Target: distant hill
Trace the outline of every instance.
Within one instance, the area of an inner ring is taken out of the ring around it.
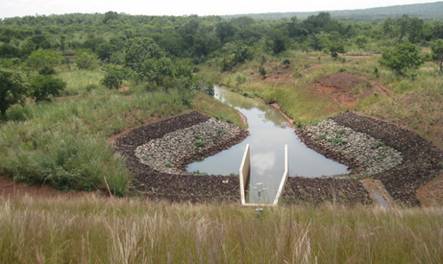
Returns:
[[[379,20],[391,17],[398,17],[403,15],[407,15],[417,17],[424,19],[434,19],[443,20],[443,1],[438,2],[418,4],[402,5],[383,7],[364,9],[350,10],[328,11],[334,18],[358,20]],[[316,12],[284,12],[274,13],[244,14],[224,16],[228,18],[233,18],[241,16],[245,16],[257,19],[266,19],[268,20],[286,18],[296,16],[301,19],[307,18],[309,16],[318,14],[320,11]]]

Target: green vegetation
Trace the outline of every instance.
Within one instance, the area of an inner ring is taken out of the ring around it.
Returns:
[[[98,65],[98,60],[97,55],[89,51],[80,51],[76,53],[76,57],[75,62],[79,69],[95,69]]]
[[[23,101],[27,92],[27,87],[24,81],[24,77],[20,73],[9,70],[0,69],[0,114],[4,115],[7,109],[12,105]]]
[[[58,96],[62,90],[66,87],[66,83],[60,79],[45,75],[41,75],[34,77],[31,81],[30,86],[32,90],[32,95],[35,99],[37,101],[48,100],[52,96]]]
[[[63,59],[62,55],[59,52],[51,50],[40,50],[40,49],[32,52],[29,56],[27,60],[27,62],[28,66],[29,66],[35,70],[39,71],[49,69],[53,69],[53,68],[61,63]]]
[[[409,70],[416,70],[419,66],[423,64],[423,61],[420,55],[419,49],[410,43],[402,43],[391,49],[390,49],[383,53],[383,58],[382,56],[381,64],[386,66],[392,70],[396,73],[400,75],[404,75]]]
[[[443,22],[435,20],[423,20],[411,15],[420,14],[424,17],[441,17],[441,2],[419,10],[415,6],[405,7],[402,11],[412,16],[401,16],[396,8],[360,11],[356,13],[358,17],[374,16],[382,19],[371,22],[335,19],[350,16],[347,12],[322,13],[277,20],[255,20],[249,17],[170,17],[132,16],[111,12],[104,14],[75,14],[1,19],[0,25],[0,175],[31,184],[45,184],[61,190],[103,191],[118,196],[128,195],[132,180],[123,160],[112,148],[112,140],[118,133],[154,120],[189,111],[198,111],[242,127],[247,125],[235,110],[213,99],[213,83],[223,84],[247,97],[258,97],[269,103],[275,103],[300,126],[320,120],[346,110],[352,110],[389,120],[410,128],[442,148],[443,68]],[[336,205],[290,206],[255,211],[230,204],[172,204],[122,199],[89,197],[83,198],[62,196],[62,199],[0,198],[0,263],[174,263],[178,262],[201,263],[443,263],[443,213],[438,209],[394,209],[386,211],[367,207],[341,207]],[[205,144],[201,138],[195,138],[195,147],[202,148]],[[346,143],[338,136],[330,141],[338,145]],[[394,17],[383,19],[393,11]]]
[[[432,44],[432,59],[439,65],[439,69],[440,73],[443,73],[443,39],[441,39],[434,41]]]
[[[214,204],[174,204],[133,200],[102,199],[94,197],[74,198],[68,199],[37,199],[25,198],[0,201],[0,263],[56,263],[65,262],[80,263],[84,261],[91,263],[180,263],[184,261],[191,263],[397,263],[442,263],[443,257],[441,249],[443,245],[443,217],[440,209],[408,209],[388,211],[356,207],[351,208],[328,205],[318,207],[300,206],[266,209],[258,215],[255,210],[232,205]]]

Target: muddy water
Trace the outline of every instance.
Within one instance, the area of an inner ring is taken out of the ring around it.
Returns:
[[[284,145],[288,144],[289,164],[289,176],[316,177],[343,174],[349,172],[347,167],[316,152],[303,144],[283,116],[277,111],[259,100],[251,99],[230,91],[222,87],[216,86],[214,97],[222,102],[235,108],[247,118],[249,135],[243,142],[202,161],[192,163],[188,165],[187,171],[215,175],[223,175],[238,174],[240,163],[246,144],[250,144],[251,150],[251,177],[249,185],[249,202],[256,203],[267,203],[272,201],[275,196],[284,171]]]

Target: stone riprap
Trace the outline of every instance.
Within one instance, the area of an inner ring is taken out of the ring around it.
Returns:
[[[370,136],[364,133],[358,132],[348,127],[343,126],[330,119],[323,121],[316,125],[307,126],[305,129],[305,135],[313,139],[322,148],[330,152],[334,152],[340,155],[345,156],[354,161],[354,167],[358,169],[358,176],[365,177],[374,175],[390,169],[402,163],[402,156],[400,152],[386,145],[381,141]]]
[[[175,174],[180,174],[184,173],[182,168],[191,157],[195,157],[207,152],[217,146],[224,145],[239,137],[244,132],[239,128],[232,124],[211,118],[206,121],[187,128],[174,131],[166,134],[160,138],[154,139],[136,148],[135,155],[139,158],[141,162],[160,172]]]

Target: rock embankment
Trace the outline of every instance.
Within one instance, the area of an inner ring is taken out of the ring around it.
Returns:
[[[337,124],[334,120],[329,119],[323,121],[316,125],[309,126],[305,128],[305,135],[315,141],[317,145],[325,151],[335,153],[353,160],[354,172],[358,171],[360,177],[365,177],[374,175],[390,169],[397,166],[402,163],[402,156],[400,152],[386,145],[382,141],[372,137],[367,134],[355,131],[348,127]]]
[[[114,145],[115,149],[124,157],[128,168],[134,176],[133,187],[133,191],[154,200],[166,200],[178,202],[190,201],[195,202],[226,201],[239,201],[239,184],[238,177],[234,176],[196,176],[189,174],[177,174],[160,172],[145,164],[141,163],[139,158],[135,154],[137,148],[153,140],[160,139],[164,136],[175,131],[183,130],[202,123],[207,122],[210,118],[197,112],[189,113],[169,118],[158,122],[147,124],[129,131],[116,139]],[[215,146],[211,149],[206,149],[207,153],[197,153],[189,159],[196,159],[200,159],[206,155],[210,155],[239,142],[248,134],[244,130],[241,135],[233,139],[228,143]]]
[[[390,123],[384,121],[350,112],[346,112],[324,121],[315,126],[309,126],[298,131],[303,141],[312,148],[349,166],[352,170],[351,178],[371,178],[380,180],[394,200],[402,205],[415,206],[420,205],[415,193],[419,187],[433,179],[442,170],[443,158],[443,153],[429,142],[413,132]],[[307,191],[306,184],[300,187],[293,181],[292,186],[293,192],[297,193],[297,190]],[[333,179],[323,178],[324,183],[330,183]],[[358,190],[353,187],[349,189]]]
[[[206,121],[187,128],[177,130],[163,135],[163,137],[151,140],[144,144],[136,148],[135,153],[142,163],[147,165],[157,171],[165,173],[178,174],[184,173],[183,168],[187,161],[188,161],[211,152],[215,148],[219,146],[225,146],[245,133],[241,129],[234,125],[211,118]]]
[[[401,164],[383,172],[373,175],[373,178],[378,179],[383,183],[391,195],[396,201],[406,205],[415,206],[420,205],[416,195],[416,191],[419,187],[428,182],[438,175],[443,168],[443,152],[431,144],[430,142],[413,132],[390,123],[373,118],[359,115],[351,112],[347,112],[332,118],[335,122],[343,126],[347,126],[355,131],[365,133],[383,142],[388,146],[402,153],[403,161]]]

